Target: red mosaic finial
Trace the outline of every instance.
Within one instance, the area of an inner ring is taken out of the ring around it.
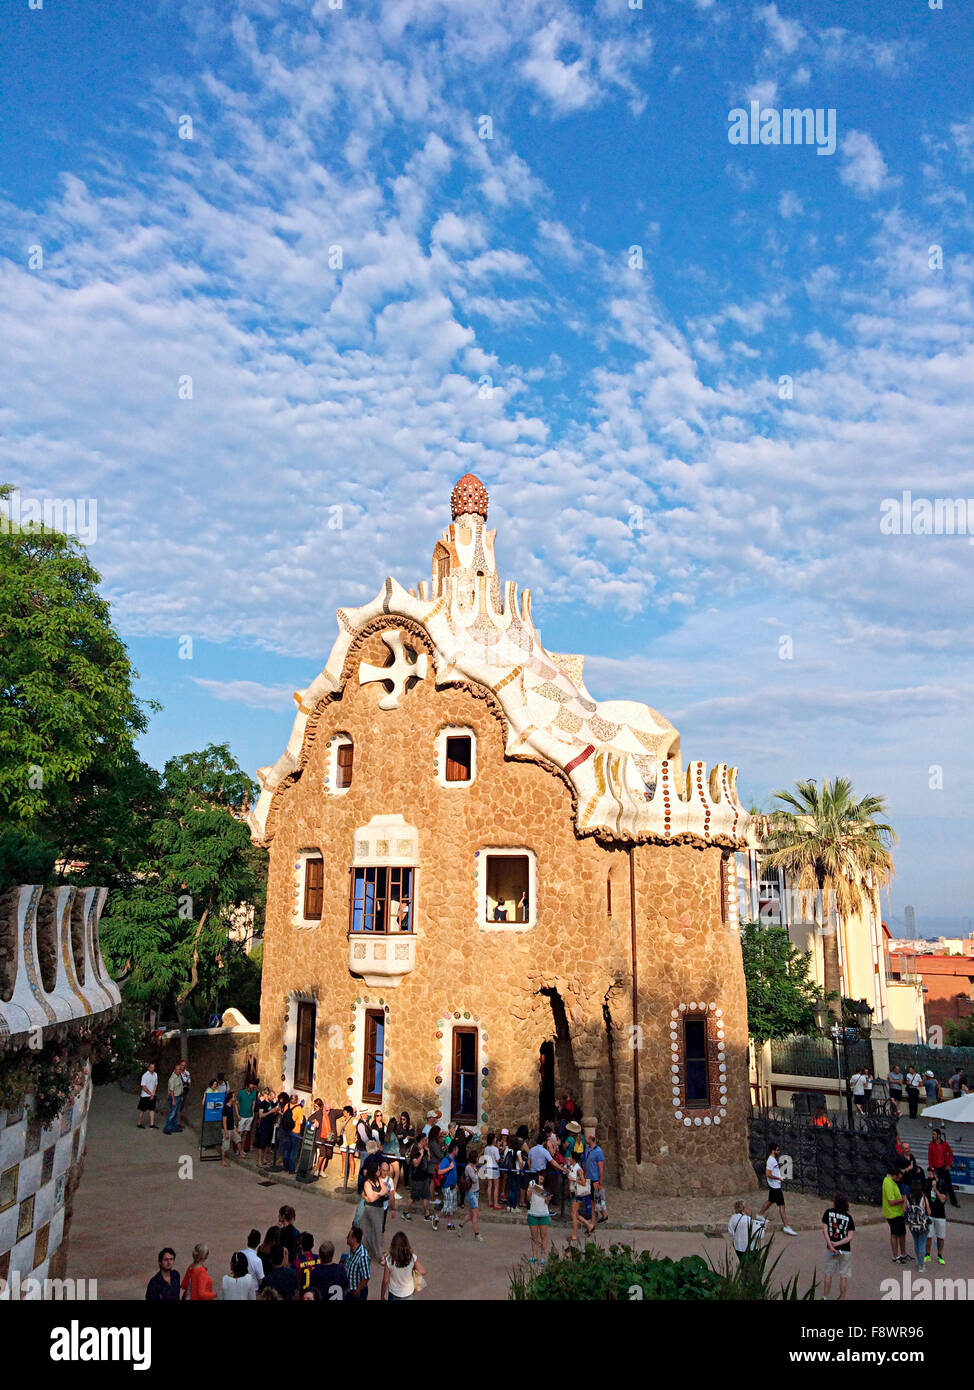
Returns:
[[[486,520],[488,508],[488,492],[481,480],[472,473],[466,473],[455,485],[451,494],[451,513],[454,520],[465,514],[476,514]]]

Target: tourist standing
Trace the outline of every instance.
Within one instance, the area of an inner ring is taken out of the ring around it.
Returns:
[[[394,1188],[398,1187],[399,1176],[401,1167],[402,1152],[398,1121],[393,1115],[385,1126],[384,1135],[380,1141],[382,1153],[388,1160]]]
[[[479,1209],[480,1171],[478,1167],[478,1149],[472,1148],[468,1150],[467,1161],[463,1169],[465,1203],[468,1214],[458,1223],[457,1233],[461,1238],[465,1224],[469,1221],[472,1225],[473,1234],[476,1241],[482,1242],[483,1238],[479,1232]]]
[[[911,1064],[908,1069],[906,1079],[907,1098],[909,1109],[909,1115],[911,1119],[916,1119],[918,1115],[919,1096],[922,1085],[922,1078],[916,1068]]]
[[[213,1301],[215,1297],[211,1278],[208,1273],[205,1262],[209,1255],[208,1247],[203,1244],[198,1244],[193,1249],[192,1262],[182,1281],[183,1300],[188,1301]]]
[[[299,1239],[299,1252],[295,1264],[299,1277],[300,1288],[302,1292],[310,1287],[310,1276],[311,1272],[317,1264],[317,1256],[314,1249],[314,1235],[309,1232],[302,1232]]]
[[[163,1131],[166,1134],[176,1133],[179,1127],[178,1123],[183,1099],[184,1087],[181,1064],[177,1062],[169,1078],[167,1090],[169,1103],[169,1109]]]
[[[930,1230],[927,1241],[924,1263],[930,1262],[932,1252],[933,1239],[936,1238],[937,1246],[937,1258],[940,1265],[945,1265],[946,1212],[945,1199],[946,1195],[940,1184],[940,1178],[932,1167],[927,1169],[926,1195],[928,1200],[930,1216]]]
[[[601,1147],[597,1142],[594,1135],[590,1133],[587,1137],[587,1148],[584,1164],[584,1173],[591,1185],[592,1216],[599,1222],[605,1222],[607,1218],[604,1184],[605,1155]]]
[[[255,1280],[255,1287],[259,1288],[260,1284],[265,1276],[265,1271],[261,1260],[257,1252],[261,1242],[260,1230],[253,1228],[248,1235],[247,1246],[239,1251],[247,1261],[248,1267]]]
[[[175,1261],[175,1251],[166,1246],[158,1254],[158,1271],[147,1283],[145,1301],[180,1301],[180,1277],[174,1267]]]
[[[529,1201],[527,1223],[530,1230],[532,1253],[528,1263],[544,1265],[547,1252],[548,1231],[550,1224],[550,1215],[547,1203],[546,1193],[541,1176],[537,1172],[529,1175],[527,1192]]]
[[[903,1142],[900,1147],[897,1178],[901,1193],[908,1196],[913,1186],[921,1181],[922,1174],[908,1142]]]
[[[927,1070],[923,1075],[924,1105],[924,1109],[938,1102],[939,1085],[932,1070]]]
[[[362,1200],[359,1204],[358,1215],[358,1225],[362,1232],[362,1238],[371,1260],[380,1265],[382,1258],[383,1203],[387,1195],[387,1189],[381,1180],[376,1166],[367,1171],[363,1186]]]
[[[188,1108],[190,1096],[191,1077],[187,1062],[184,1058],[180,1063],[181,1076],[183,1084],[182,1103],[179,1119],[181,1120],[189,1113]],[[184,1124],[177,1122],[177,1128],[181,1132]]]
[[[501,1205],[498,1198],[500,1171],[500,1151],[495,1142],[495,1135],[494,1131],[488,1131],[486,1138],[486,1145],[484,1151],[484,1176],[487,1186],[487,1205],[490,1210],[501,1210]]]
[[[300,1277],[296,1268],[287,1263],[288,1255],[283,1245],[277,1244],[272,1247],[270,1253],[271,1270],[265,1282],[265,1286],[274,1289],[282,1300],[294,1300],[300,1289]]]
[[[436,1171],[443,1203],[442,1213],[447,1219],[447,1229],[455,1229],[454,1217],[457,1209],[457,1184],[458,1180],[456,1160],[456,1146],[452,1143],[437,1165]],[[435,1232],[438,1228],[438,1215],[434,1212],[431,1223]]]
[[[954,1099],[960,1098],[964,1081],[964,1075],[959,1066],[958,1066],[950,1077],[948,1082]]]
[[[861,1069],[855,1072],[849,1080],[847,1084],[852,1091],[855,1108],[860,1114],[865,1113],[866,1105],[866,1090],[867,1080],[865,1070]]]
[[[222,1111],[221,1166],[227,1166],[227,1155],[234,1152],[239,1162],[239,1153],[237,1149],[236,1111],[234,1098],[232,1092],[224,1091],[225,1098]]]
[[[779,1161],[779,1146],[777,1142],[772,1142],[769,1147],[765,1170],[768,1193],[768,1198],[757,1215],[762,1216],[773,1206],[778,1209],[782,1224],[783,1231],[787,1234],[794,1236],[798,1233],[788,1224]]]
[[[728,1222],[727,1230],[732,1242],[739,1263],[743,1263],[748,1256],[752,1255],[759,1244],[766,1224],[763,1218],[751,1216],[748,1204],[739,1199],[734,1202],[734,1211]]]
[[[227,1301],[255,1301],[258,1289],[257,1283],[254,1278],[245,1255],[237,1251],[230,1258],[230,1273],[222,1277],[222,1300]]]
[[[397,1232],[392,1238],[389,1253],[383,1257],[383,1274],[380,1298],[392,1301],[402,1301],[413,1297],[417,1290],[416,1275],[425,1278],[426,1271],[412,1250],[407,1237],[403,1232]]]
[[[582,1165],[572,1154],[568,1171],[568,1178],[571,1208],[572,1233],[570,1239],[575,1246],[579,1243],[578,1232],[579,1220],[584,1225],[588,1236],[594,1232],[595,1220],[588,1220],[585,1215],[584,1208],[591,1193],[591,1185],[586,1176]],[[570,1120],[568,1128],[576,1122]]]
[[[335,1248],[332,1241],[323,1241],[319,1247],[317,1264],[310,1272],[310,1288],[318,1290],[324,1301],[341,1301],[348,1293],[348,1282],[345,1266],[334,1261]]]
[[[423,1205],[424,1219],[428,1220],[430,1215],[429,1178],[429,1170],[426,1137],[422,1136],[414,1144],[408,1160],[406,1172],[409,1194],[409,1201],[402,1213],[405,1220],[411,1220],[411,1209],[420,1200]]]
[[[852,1241],[855,1230],[855,1223],[849,1211],[848,1201],[842,1192],[836,1192],[832,1205],[822,1214],[822,1230],[827,1248],[827,1262],[824,1277],[823,1296],[826,1301],[830,1297],[833,1273],[839,1276],[839,1288],[838,1301],[845,1301],[852,1270]]]
[[[251,1082],[239,1090],[236,1097],[237,1117],[237,1128],[239,1136],[238,1160],[242,1153],[250,1153],[253,1135],[252,1133],[257,1095],[257,1089],[255,1083]]]
[[[911,1188],[905,1211],[905,1223],[913,1239],[915,1255],[918,1267],[923,1265],[926,1253],[928,1232],[930,1228],[931,1208],[921,1184],[917,1182]]]
[[[272,1090],[264,1087],[256,1104],[257,1122],[256,1148],[258,1166],[265,1166],[270,1162],[274,1135],[274,1127],[280,1113],[277,1107]]]
[[[896,1174],[897,1165],[890,1159],[882,1188],[882,1213],[889,1226],[892,1257],[892,1262],[900,1264],[908,1262],[909,1257],[905,1253],[906,1229],[904,1213],[906,1198],[900,1190]]]
[[[959,1205],[952,1183],[951,1170],[954,1160],[953,1152],[944,1132],[934,1128],[928,1148],[928,1163],[936,1172],[939,1187],[949,1198],[951,1205],[955,1207]]]
[[[895,1118],[899,1116],[899,1107],[903,1098],[903,1091],[905,1084],[905,1077],[898,1063],[892,1066],[887,1077],[890,1099],[893,1105]]]
[[[144,1118],[148,1114],[149,1122],[149,1128],[155,1129],[155,1119],[156,1097],[159,1080],[154,1063],[150,1062],[140,1080],[140,1096],[138,1104],[138,1114],[137,1127],[144,1128]]]
[[[287,1252],[290,1265],[296,1262],[299,1249],[300,1234],[295,1224],[296,1216],[294,1208],[286,1204],[280,1207],[278,1216],[279,1242]]]
[[[345,1267],[345,1272],[348,1284],[348,1292],[346,1296],[349,1300],[367,1300],[371,1267],[368,1251],[363,1243],[363,1233],[360,1227],[352,1226],[348,1232],[347,1241],[349,1252]]]

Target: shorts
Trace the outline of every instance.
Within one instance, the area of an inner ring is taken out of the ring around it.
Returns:
[[[906,1228],[905,1217],[902,1215],[891,1218],[887,1218],[887,1223],[889,1227],[891,1236],[896,1237],[905,1237],[906,1233]]]
[[[529,1227],[536,1226],[546,1226],[550,1225],[550,1215],[538,1216],[529,1215],[527,1219],[527,1224]]]
[[[769,1203],[779,1206],[784,1206],[784,1196],[782,1188],[772,1188],[768,1187],[768,1199]]]
[[[465,1200],[466,1206],[473,1211],[479,1207],[479,1194],[471,1191],[468,1191],[465,1195]]]
[[[138,1104],[138,1110],[141,1112],[154,1111],[156,1106],[156,1100],[155,1096],[147,1097],[141,1095]]]
[[[942,1240],[946,1240],[946,1230],[947,1222],[945,1217],[940,1218],[930,1217],[930,1229],[928,1234],[937,1239]]]
[[[455,1185],[448,1187],[442,1187],[441,1191],[443,1203],[442,1211],[444,1215],[450,1216],[456,1213],[457,1209],[457,1187]]]
[[[841,1278],[848,1279],[852,1271],[852,1252],[844,1250],[834,1255],[827,1251],[828,1262],[825,1269],[826,1278],[835,1273]]]
[[[409,1188],[411,1200],[415,1202],[428,1199],[428,1180],[421,1182],[410,1182]]]
[[[253,1116],[247,1117],[241,1116],[239,1119],[237,1128],[239,1134],[247,1134],[251,1129],[253,1121]]]

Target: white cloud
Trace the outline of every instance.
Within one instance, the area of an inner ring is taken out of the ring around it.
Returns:
[[[786,55],[793,54],[801,41],[805,31],[798,21],[785,19],[779,12],[776,4],[771,3],[757,9],[756,14],[764,23],[768,32],[769,41],[775,49]]]
[[[778,202],[778,209],[781,216],[786,219],[804,215],[804,203],[793,190],[784,190],[780,196]]]
[[[202,688],[219,700],[243,704],[249,707],[275,711],[293,709],[294,705],[293,692],[284,688],[266,686],[256,682],[244,680],[230,681],[222,681],[193,677],[193,683]]]
[[[871,197],[898,182],[890,178],[887,166],[878,146],[868,133],[851,129],[840,141],[840,154],[842,161],[840,168],[840,179],[860,197]]]

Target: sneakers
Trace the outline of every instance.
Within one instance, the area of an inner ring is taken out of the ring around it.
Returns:
[[[930,1263],[932,1257],[928,1254],[924,1256],[923,1263],[925,1264]]]
[[[937,1259],[939,1264],[943,1266],[946,1262],[944,1258],[938,1255]]]
[[[483,1243],[484,1238],[481,1234],[476,1234],[474,1238],[477,1242]]]
[[[410,1214],[406,1212],[402,1212],[402,1219],[410,1222],[412,1218]]]
[[[789,1226],[785,1226],[783,1229],[784,1233],[793,1236],[797,1236],[798,1233],[793,1228]]]

